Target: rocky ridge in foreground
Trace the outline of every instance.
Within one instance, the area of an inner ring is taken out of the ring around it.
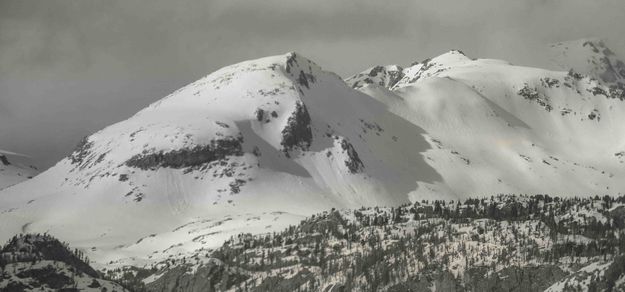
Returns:
[[[59,241],[48,234],[23,234],[12,237],[4,247],[0,247],[0,291],[12,292],[33,291],[128,291],[117,283],[103,279],[99,273],[88,264],[88,258],[79,250],[71,251],[68,245]]]

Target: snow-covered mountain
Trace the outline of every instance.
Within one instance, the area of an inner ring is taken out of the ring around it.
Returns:
[[[47,230],[77,246],[94,250],[96,260],[99,251],[104,250],[104,260],[136,255],[146,257],[155,250],[168,251],[153,257],[165,257],[178,251],[174,246],[184,241],[185,249],[205,247],[207,242],[218,245],[231,235],[242,231],[255,232],[279,230],[309,214],[333,207],[351,207],[400,204],[409,202],[407,194],[417,188],[420,181],[432,183],[441,179],[420,153],[430,148],[421,129],[387,110],[385,105],[351,88],[337,75],[320,69],[316,64],[295,53],[245,62],[224,68],[181,89],[138,113],[128,120],[115,124],[84,139],[71,155],[33,180],[9,189],[0,195],[2,209],[0,219],[8,224],[2,235]]]
[[[298,54],[294,53],[239,63],[219,70],[175,92],[129,118],[85,138],[71,155],[35,178],[0,192],[0,241],[20,232],[49,232],[89,252],[96,263],[141,264],[220,245],[226,239],[241,232],[261,233],[279,230],[311,214],[334,207],[393,206],[425,198],[459,198],[500,193],[549,193],[553,195],[578,195],[615,194],[625,189],[623,162],[625,158],[625,106],[620,95],[603,80],[576,73],[515,66],[501,60],[471,59],[459,51],[454,51],[407,67],[377,66],[345,81]]]
[[[27,166],[18,159],[14,162],[13,157],[18,157],[21,155],[16,153],[8,151],[0,150],[0,190],[16,184],[33,177],[38,173],[37,169],[33,166]]]
[[[353,83],[355,87],[387,105],[390,111],[425,129],[432,148],[423,154],[429,163],[443,178],[443,182],[427,186],[437,198],[444,194],[451,198],[471,194],[516,193],[547,193],[563,196],[618,193],[623,190],[622,179],[625,174],[622,169],[625,144],[624,130],[625,106],[622,93],[599,79],[572,71],[553,71],[512,65],[504,61],[484,59],[470,59],[459,51],[453,51],[406,68],[402,72],[403,77],[391,86],[379,86],[376,82],[360,87]]]

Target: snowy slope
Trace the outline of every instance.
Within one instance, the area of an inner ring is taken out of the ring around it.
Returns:
[[[36,168],[32,166],[27,166],[22,163],[20,163],[19,159],[13,160],[19,154],[7,151],[0,150],[0,190],[16,184],[33,177],[38,172]]]
[[[387,104],[390,110],[426,130],[432,149],[424,153],[429,163],[442,175],[445,183],[436,183],[417,190],[411,194],[414,199],[425,197],[439,197],[444,194],[451,198],[473,195],[504,193],[546,193],[565,196],[599,194],[616,194],[625,189],[622,179],[625,175],[622,166],[625,147],[625,138],[621,135],[625,130],[625,105],[619,97],[611,94],[607,84],[595,78],[574,73],[560,72],[511,65],[504,61],[484,59],[472,60],[456,50],[404,69],[403,78],[391,87],[382,87],[375,84],[364,86],[360,90]]]
[[[345,81],[295,53],[243,62],[219,70],[175,92],[127,119],[85,138],[71,155],[34,179],[0,192],[0,241],[20,232],[49,232],[88,252],[97,264],[149,264],[174,256],[183,256],[220,245],[226,239],[241,232],[260,233],[280,230],[314,213],[334,207],[391,206],[427,198],[455,198],[502,193],[546,193],[563,196],[616,194],[625,189],[625,170],[621,167],[625,159],[625,104],[606,81],[577,73],[515,66],[500,60],[470,59],[458,50],[403,68],[396,66],[376,66]]]

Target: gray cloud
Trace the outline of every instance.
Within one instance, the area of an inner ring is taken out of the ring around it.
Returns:
[[[622,36],[625,25],[625,2],[618,0],[589,1],[583,0],[483,0],[397,1],[346,0],[293,1],[193,0],[169,1],[105,0],[16,1],[0,0],[0,147],[33,155],[41,166],[48,167],[69,152],[80,138],[107,125],[128,117],[141,108],[182,86],[223,66],[243,60],[292,51],[300,52],[329,70],[348,75],[377,64],[405,64],[431,57],[452,49],[461,49],[470,56],[506,59],[514,63],[545,67],[547,60],[542,53],[546,43],[591,36],[604,38],[616,53],[625,56],[625,40]]]

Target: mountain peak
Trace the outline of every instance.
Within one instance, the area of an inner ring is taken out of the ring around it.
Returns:
[[[365,86],[371,84],[375,84],[383,87],[390,88],[396,84],[404,75],[402,67],[397,65],[390,65],[382,66],[378,65],[370,68],[344,80],[353,88],[357,89]]]
[[[434,62],[441,65],[442,66],[453,66],[454,64],[461,63],[468,61],[471,61],[471,58],[467,57],[462,51],[458,50],[451,50],[431,59],[428,63],[433,62]]]
[[[397,65],[375,66],[370,68],[346,79],[345,82],[353,88],[358,89],[370,84],[375,84],[390,89],[396,85],[405,81],[412,82],[416,81],[423,73],[429,69],[433,69],[438,72],[448,69],[457,65],[472,61],[460,50],[451,50],[436,57],[419,62],[415,62],[410,66],[406,68]]]
[[[213,72],[202,78],[183,87],[139,112],[139,115],[148,115],[167,107],[177,110],[205,107],[218,101],[223,106],[228,106],[228,109],[215,110],[215,116],[229,115],[230,111],[241,112],[239,107],[233,104],[238,104],[237,100],[245,99],[244,95],[250,95],[244,89],[251,86],[262,96],[271,96],[276,97],[284,93],[292,91],[303,93],[311,88],[319,76],[325,73],[316,63],[296,52],[288,52],[288,53],[244,61],[224,67]],[[222,102],[221,99],[230,99],[226,102]],[[159,119],[163,118],[161,114]]]
[[[289,69],[296,65],[303,66],[309,66],[311,70],[312,69],[314,68],[318,70],[322,70],[321,69],[318,65],[308,58],[297,52],[293,51],[292,51],[283,55],[285,59],[285,64],[287,72],[292,70]]]

